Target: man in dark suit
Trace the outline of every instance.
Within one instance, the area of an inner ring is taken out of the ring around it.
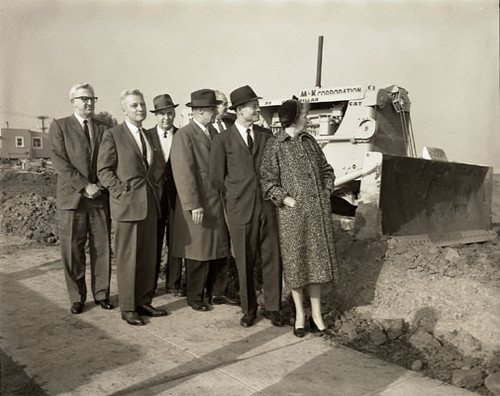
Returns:
[[[229,275],[229,269],[232,264],[228,264],[227,272],[221,272],[219,267],[212,266],[210,267],[207,279],[206,288],[209,302],[216,305],[220,304],[239,305],[239,301],[228,295]],[[222,92],[218,90],[215,90],[216,99],[219,103],[217,106],[217,114],[213,123],[209,125],[211,135],[214,135],[226,130],[232,125],[234,124],[235,118],[234,113],[228,113],[228,101],[226,95]],[[231,255],[227,261],[234,263],[234,259]]]
[[[211,124],[217,133],[227,130],[230,126],[234,124],[236,118],[234,113],[228,113],[228,101],[226,96],[222,91],[216,90],[215,92],[217,100],[221,102],[217,107],[217,115],[214,122]]]
[[[119,298],[119,303],[123,318],[129,325],[145,325],[140,314],[148,316],[164,316],[168,314],[165,310],[154,308],[151,304],[155,288],[156,254],[156,233],[157,221],[160,214],[160,195],[164,170],[164,162],[161,156],[161,148],[149,139],[142,127],[142,122],[146,117],[147,113],[143,95],[139,90],[125,90],[120,97],[122,109],[125,116],[125,122],[105,131],[98,156],[97,171],[100,180],[110,193],[110,204],[111,216],[115,223],[115,250]]]
[[[165,165],[163,181],[163,188],[160,201],[161,211],[161,218],[158,219],[157,238],[157,255],[155,285],[156,287],[160,270],[163,245],[166,234],[166,243],[168,247],[168,255],[166,263],[166,289],[167,293],[172,293],[175,297],[185,295],[181,285],[182,271],[182,259],[172,256],[172,240],[174,225],[175,202],[177,194],[173,176],[170,157],[170,153],[173,137],[178,129],[173,125],[176,113],[175,109],[179,104],[174,104],[169,94],[157,95],[153,100],[154,109],[149,111],[155,115],[158,124],[153,128],[146,131],[151,140],[153,140],[157,146],[162,148],[160,152]]]
[[[210,132],[209,124],[215,120],[217,102],[214,91],[209,89],[202,89],[191,93],[191,101],[185,105],[192,108],[193,118],[189,123],[178,131],[174,137],[171,155],[173,172],[178,194],[175,212],[173,243],[173,255],[185,258],[186,268],[186,293],[189,306],[196,311],[208,311],[209,307],[204,300],[204,293],[208,272],[211,267],[219,273],[228,274],[228,233],[224,218],[222,198],[219,190],[213,186],[209,179],[209,159],[213,136]]]
[[[72,87],[70,91],[70,99],[74,108],[74,114],[68,117],[52,121],[49,132],[53,155],[52,159],[57,175],[57,199],[60,247],[68,292],[71,303],[71,314],[81,314],[87,294],[85,278],[85,245],[88,239],[91,267],[91,285],[95,303],[106,309],[114,308],[109,300],[111,266],[110,255],[110,224],[108,194],[102,187],[97,178],[96,168],[97,154],[104,130],[108,127],[93,118],[96,99],[92,86],[86,82]]]
[[[257,304],[254,280],[254,264],[260,257],[262,268],[266,315],[276,327],[285,325],[280,312],[281,298],[281,264],[279,250],[278,230],[274,206],[271,202],[263,200],[259,181],[259,169],[265,144],[272,135],[270,131],[255,125],[259,118],[260,112],[258,100],[259,98],[249,86],[243,86],[233,91],[230,96],[232,104],[230,108],[236,110],[237,119],[233,126],[214,137],[210,158],[210,180],[224,192],[227,217],[233,252],[239,275],[240,296],[243,315],[239,323],[246,328],[253,325],[257,312]]]

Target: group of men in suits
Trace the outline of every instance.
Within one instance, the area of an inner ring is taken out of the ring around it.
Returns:
[[[176,106],[168,94],[157,95],[153,102],[157,126],[147,131],[142,127],[147,111],[143,94],[138,90],[125,90],[120,97],[125,122],[109,129],[93,118],[96,97],[90,84],[77,84],[69,91],[75,114],[53,122],[50,129],[54,166],[58,174],[57,197],[61,250],[72,313],[79,315],[83,310],[87,292],[85,281],[85,246],[88,239],[90,256],[92,287],[95,303],[106,309],[113,309],[109,294],[111,266],[110,253],[110,217],[115,227],[115,249],[119,302],[122,318],[131,325],[144,325],[141,315],[166,316],[168,311],[153,307],[151,303],[157,285],[163,244],[166,236],[168,248],[166,289],[178,297],[186,293],[189,306],[196,311],[209,311],[208,303],[239,305],[238,301],[226,295],[229,251],[233,253],[238,271],[243,316],[239,323],[245,327],[253,325],[258,310],[254,281],[254,266],[259,257],[262,265],[266,315],[276,327],[284,324],[280,312],[281,288],[281,267],[275,211],[272,204],[262,199],[259,184],[259,167],[265,144],[272,132],[254,125],[259,119],[258,97],[248,85],[231,92],[231,110],[235,111],[236,119],[231,119],[227,114],[228,100],[222,92],[205,89],[192,92],[189,104],[194,115],[187,125],[178,130],[173,125]],[[183,259],[186,273],[186,291],[181,283]]]

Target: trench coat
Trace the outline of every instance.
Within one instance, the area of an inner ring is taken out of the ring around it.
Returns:
[[[268,140],[260,167],[262,191],[265,199],[271,200],[277,208],[279,236],[283,265],[283,272],[285,284],[292,288],[299,288],[312,284],[319,284],[329,282],[338,278],[338,267],[334,248],[333,227],[330,200],[335,178],[333,169],[328,163],[321,148],[313,137],[306,132],[293,139],[281,129],[277,134]],[[283,205],[283,199],[289,195],[297,201],[293,208]]]
[[[174,179],[177,190],[177,199],[175,207],[173,238],[172,242],[173,256],[200,261],[207,261],[227,257],[229,253],[228,232],[224,217],[223,203],[220,190],[213,185],[209,178],[209,160],[212,141],[192,119],[187,125],[177,131],[173,138],[172,146],[170,154]],[[205,210],[202,224],[195,225],[192,220],[191,210],[201,207]]]

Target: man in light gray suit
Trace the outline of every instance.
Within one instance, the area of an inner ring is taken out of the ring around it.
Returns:
[[[125,90],[120,97],[125,118],[125,122],[105,131],[99,152],[97,172],[102,184],[110,191],[110,204],[111,216],[115,224],[115,247],[119,300],[122,317],[130,325],[145,325],[140,314],[148,316],[164,316],[168,314],[165,310],[154,308],[151,304],[155,288],[156,250],[156,238],[157,220],[160,214],[160,195],[164,165],[160,152],[161,148],[148,138],[142,127],[142,122],[146,117],[146,107],[143,95],[139,90]]]

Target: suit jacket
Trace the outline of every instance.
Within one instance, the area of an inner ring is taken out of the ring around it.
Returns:
[[[213,186],[209,179],[209,160],[212,141],[192,119],[187,125],[180,129],[174,137],[171,152],[172,168],[178,195],[175,209],[173,243],[173,256],[203,261],[227,257],[228,253],[228,232],[225,224],[222,198],[218,189]],[[198,208],[204,208],[204,217],[201,225],[195,225],[192,220],[192,216],[190,211]]]
[[[222,190],[225,199],[228,224],[243,225],[249,223],[255,206],[256,199],[261,199],[260,182],[260,175],[259,170],[262,156],[266,142],[272,135],[271,131],[255,125],[253,126],[254,136],[254,145],[251,153],[235,125],[214,137],[210,158],[210,178],[217,187]]]
[[[83,196],[85,187],[90,183],[99,184],[96,169],[97,155],[103,134],[107,126],[94,118],[90,120],[93,142],[93,151],[78,119],[74,115],[53,121],[50,127],[49,133],[52,150],[52,161],[57,174],[57,208],[65,210],[77,209]],[[92,200],[93,205],[98,207],[107,205],[107,192]]]
[[[157,126],[146,131],[148,135],[151,142],[152,140],[156,146],[160,147],[160,153],[164,164],[165,164],[163,177],[163,188],[161,194],[161,198],[160,203],[162,214],[162,218],[167,218],[169,211],[175,208],[175,202],[177,194],[172,171],[171,158],[171,152],[167,162],[165,160],[158,135],[157,130]],[[173,129],[173,135],[177,134],[178,128],[174,126]]]
[[[160,194],[162,186],[162,178],[164,171],[164,162],[161,156],[161,149],[149,137],[147,133],[145,135],[153,152],[151,164],[145,164],[140,150],[125,122],[105,131],[102,140],[98,155],[97,166],[97,173],[102,184],[110,191],[110,203],[111,217],[117,221],[140,221],[146,218],[148,210],[147,188],[149,187],[153,194],[157,210],[160,216]]]

